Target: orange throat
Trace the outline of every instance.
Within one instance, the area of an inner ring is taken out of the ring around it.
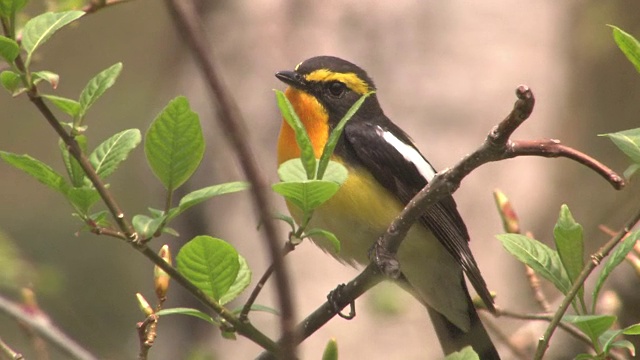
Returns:
[[[308,133],[313,147],[316,158],[320,157],[328,137],[329,130],[328,123],[328,114],[324,108],[315,97],[303,91],[290,87],[285,90],[285,95],[292,104],[295,111],[299,117]],[[278,164],[300,156],[300,150],[295,139],[295,134],[292,128],[283,120],[278,140],[277,153]]]

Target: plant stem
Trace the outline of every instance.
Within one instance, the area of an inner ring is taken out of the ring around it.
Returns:
[[[559,307],[544,334],[539,341],[534,360],[540,360],[548,348],[550,339],[565,313],[587,278],[591,273],[600,263],[614,248],[624,237],[630,233],[632,228],[640,221],[640,210],[626,223],[623,229],[619,231],[616,235],[606,243],[595,253],[591,255],[591,260],[584,267]]]

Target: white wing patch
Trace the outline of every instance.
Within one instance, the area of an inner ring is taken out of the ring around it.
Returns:
[[[414,164],[422,176],[429,182],[435,177],[436,173],[435,169],[431,166],[415,148],[405,143],[396,137],[393,133],[383,130],[381,127],[377,126],[377,130],[384,140],[394,148],[408,161]]]

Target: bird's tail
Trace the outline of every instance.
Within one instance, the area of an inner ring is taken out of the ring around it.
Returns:
[[[467,346],[471,346],[478,355],[481,360],[499,360],[500,357],[494,345],[482,323],[467,291],[467,295],[469,319],[470,319],[470,330],[466,332],[456,326],[445,317],[434,309],[427,305],[427,308],[441,346],[446,355],[453,352],[458,351]],[[466,285],[463,278],[463,285],[466,291]]]

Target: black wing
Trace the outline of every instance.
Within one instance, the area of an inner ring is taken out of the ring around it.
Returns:
[[[419,152],[409,137],[398,127],[385,117],[379,117],[371,121],[358,121],[354,118],[346,125],[342,144],[337,145],[349,148],[339,153],[344,154],[355,154],[356,159],[351,159],[353,164],[362,164],[376,179],[380,183],[400,200],[403,204],[407,204],[429,181],[422,175],[414,163],[405,159],[402,153],[393,145],[383,138],[383,132],[388,132],[394,135],[398,140]],[[472,284],[489,309],[493,310],[493,301],[468,245],[469,237],[466,226],[457,210],[456,203],[452,197],[448,196],[427,210],[420,220],[421,224],[431,231],[461,266]],[[345,161],[350,162],[348,157]]]

